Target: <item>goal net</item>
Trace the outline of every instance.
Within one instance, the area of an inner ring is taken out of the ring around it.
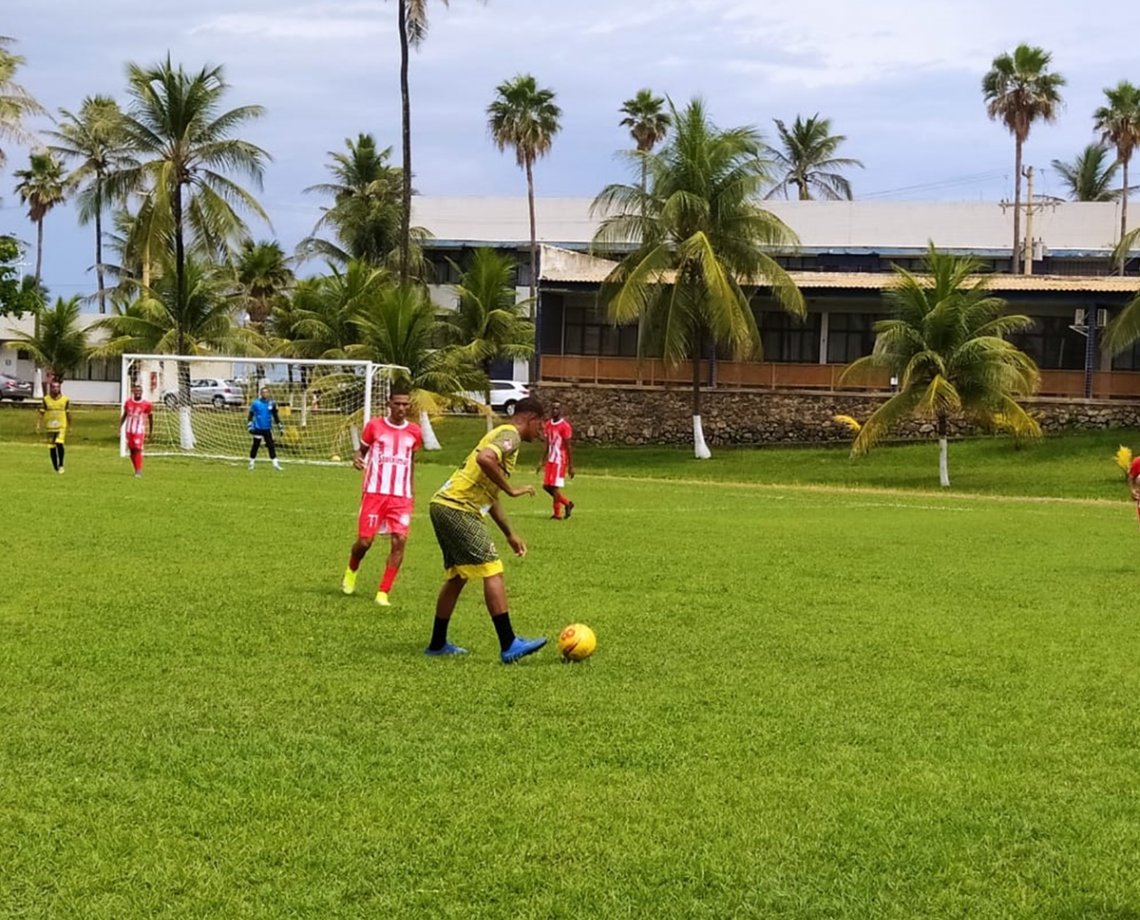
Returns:
[[[408,373],[405,368],[362,361],[340,361],[218,356],[183,356],[127,354],[122,357],[122,402],[129,398],[135,383],[142,387],[143,398],[153,403],[153,432],[146,449],[149,456],[186,456],[231,460],[247,458],[251,444],[248,416],[251,402],[258,398],[261,387],[269,387],[269,398],[276,402],[282,431],[273,430],[277,453],[282,462],[337,463],[352,457],[365,422],[377,413],[383,413],[392,382]],[[124,456],[127,452],[124,434],[119,445]],[[258,458],[268,457],[263,444]]]

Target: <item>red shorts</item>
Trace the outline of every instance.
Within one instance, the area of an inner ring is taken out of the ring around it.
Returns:
[[[145,439],[145,435],[141,434],[126,434],[126,442],[128,450],[133,451],[143,449]]]
[[[548,462],[545,464],[544,481],[544,486],[551,486],[559,488],[565,486],[565,477],[567,469],[566,464]]]
[[[358,523],[358,535],[362,538],[371,538],[378,534],[393,534],[406,535],[409,530],[414,504],[413,500],[409,498],[369,493],[365,493],[362,498]]]

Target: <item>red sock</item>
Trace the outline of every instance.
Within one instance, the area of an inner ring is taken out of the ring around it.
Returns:
[[[564,495],[559,494],[556,499],[556,503],[562,506],[567,506],[571,503]]]
[[[361,562],[361,559],[350,553],[350,558],[348,562],[348,569],[354,572],[358,570]]]
[[[389,592],[395,580],[398,573],[398,567],[386,566],[378,591],[385,593]]]
[[[555,496],[553,499],[552,507],[553,517],[560,517],[560,500],[558,496]]]
[[[131,460],[135,471],[140,472],[142,468],[142,452],[138,450],[133,450],[131,453]]]

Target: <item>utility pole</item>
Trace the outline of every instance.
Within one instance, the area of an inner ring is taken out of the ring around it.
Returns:
[[[1023,264],[1024,275],[1032,275],[1034,254],[1033,247],[1033,216],[1034,212],[1033,199],[1033,179],[1034,171],[1032,166],[1027,166],[1024,172],[1027,182],[1026,213],[1026,223]]]

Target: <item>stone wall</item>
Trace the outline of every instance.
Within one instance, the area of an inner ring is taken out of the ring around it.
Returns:
[[[710,389],[702,391],[702,418],[705,436],[710,444],[745,444],[850,442],[852,436],[845,426],[831,420],[834,415],[849,415],[863,422],[885,398],[880,394],[802,391]],[[543,383],[531,391],[547,403],[557,398],[574,426],[576,439],[593,443],[626,444],[687,444],[692,442],[691,391],[687,388],[642,387]],[[1046,432],[1125,428],[1140,428],[1140,403],[1129,401],[1082,401],[1039,399],[1025,401],[1027,408]],[[928,438],[935,430],[928,420],[912,419],[890,433],[892,438]],[[981,433],[960,419],[951,423],[951,435],[962,436]]]

